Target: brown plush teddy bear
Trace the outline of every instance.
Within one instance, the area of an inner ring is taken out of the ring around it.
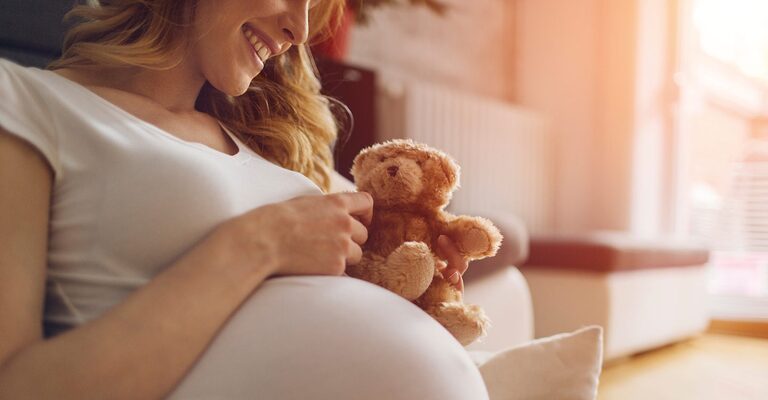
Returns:
[[[437,239],[442,233],[452,240],[463,257],[468,260],[477,260],[495,255],[501,243],[502,237],[498,229],[488,220],[480,217],[456,216],[443,211],[459,183],[459,166],[449,156],[438,150],[408,139],[395,139],[363,149],[354,159],[351,171],[358,191],[370,192],[374,200],[373,219],[368,228],[369,237],[363,246],[363,256],[359,264],[347,266],[347,274],[373,283],[388,289],[415,303],[442,324],[465,347],[484,334],[489,322],[480,306],[463,304],[461,291],[445,279],[436,267],[440,259],[433,250],[437,248]]]

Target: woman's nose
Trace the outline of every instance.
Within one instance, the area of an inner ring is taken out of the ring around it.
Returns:
[[[308,7],[309,1],[303,1],[299,2],[294,2],[295,6],[290,8],[286,13],[282,22],[282,31],[286,39],[295,45],[298,45],[306,42],[308,38]]]
[[[293,42],[295,40],[295,36],[290,29],[286,28],[283,28],[283,32],[284,32],[289,41]]]

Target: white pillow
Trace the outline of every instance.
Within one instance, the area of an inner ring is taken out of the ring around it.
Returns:
[[[491,400],[546,399],[571,400],[592,400],[596,398],[600,372],[602,368],[602,326],[589,326],[576,331],[539,339],[509,349],[494,353],[484,352],[469,352],[478,366],[488,389]]]

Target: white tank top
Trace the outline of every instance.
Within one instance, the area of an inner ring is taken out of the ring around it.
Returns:
[[[240,150],[232,156],[202,144],[186,141],[134,116],[79,84],[47,70],[21,66],[0,57],[0,126],[28,141],[48,160],[55,174],[50,216],[45,317],[46,331],[51,334],[76,326],[96,317],[117,304],[135,289],[146,283],[223,221],[257,207],[303,195],[322,194],[322,190],[304,175],[283,168],[265,160],[222,126]]]

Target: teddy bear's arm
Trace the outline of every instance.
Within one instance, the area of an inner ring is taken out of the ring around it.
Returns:
[[[427,242],[430,240],[430,236],[429,232],[430,228],[428,223],[422,218],[416,217],[407,218],[404,235],[404,241],[416,241]]]
[[[449,236],[456,245],[460,253],[469,260],[475,260],[484,258],[494,256],[501,244],[502,236],[499,230],[493,224],[490,220],[482,217],[462,216],[455,217],[448,222],[445,234]]]

